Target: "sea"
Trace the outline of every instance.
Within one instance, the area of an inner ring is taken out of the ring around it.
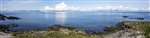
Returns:
[[[127,21],[131,20],[129,21],[150,21],[150,12],[132,12],[134,11],[130,12],[126,11],[120,12],[104,11],[68,11],[63,12],[49,11],[4,11],[6,12],[1,12],[1,14],[3,14],[7,16],[14,16],[22,19],[16,20],[12,20],[0,21],[0,24],[15,24],[19,26],[14,28],[13,27],[12,31],[24,31],[37,30],[35,29],[45,30],[49,28],[47,27],[54,25],[58,25],[69,26],[78,28],[91,31],[101,31],[106,27],[110,26],[114,26],[120,22],[128,20]],[[142,18],[143,19],[138,19],[138,18]],[[124,17],[125,15],[126,17],[126,18]]]

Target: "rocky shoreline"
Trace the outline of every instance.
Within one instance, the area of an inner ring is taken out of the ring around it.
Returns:
[[[149,31],[150,27],[149,29],[150,25],[150,22],[140,21],[123,21],[125,22],[121,22],[116,25],[116,27],[107,27],[107,29],[103,29],[106,31],[104,32],[98,32],[94,34],[89,34],[83,31],[77,30],[73,27],[68,27],[59,25],[55,25],[48,28],[50,29],[47,31],[38,31],[24,32],[18,32],[8,33],[0,32],[0,38],[14,38],[12,37],[19,38],[51,38],[49,37],[58,38],[74,38],[72,37],[77,38],[149,38],[150,36],[150,29]]]
[[[89,32],[91,33],[84,31],[78,30],[74,27],[65,26],[61,25],[57,25],[49,26],[49,29],[47,31],[43,31],[39,30],[38,31],[36,30],[35,32],[35,30],[27,32],[10,32],[9,30],[12,28],[18,26],[14,24],[12,24],[0,25],[0,38],[150,38],[150,22],[148,21],[123,21],[119,23],[114,26],[106,27],[104,30],[104,32]],[[0,21],[3,20],[11,20],[16,19],[14,20],[21,19],[16,17],[10,16],[5,16],[0,14]]]

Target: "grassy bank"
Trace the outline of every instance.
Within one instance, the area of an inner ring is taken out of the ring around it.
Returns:
[[[16,33],[18,32],[12,34],[16,37],[13,38],[98,38],[94,35],[89,35],[84,32],[80,31],[76,31],[73,27],[67,27],[59,25],[55,25],[48,28],[50,29],[47,31],[34,31],[30,32]]]
[[[124,25],[129,26],[127,27],[131,27],[129,28],[137,31],[143,32],[143,34],[145,37],[146,38],[150,38],[150,22],[143,21],[137,22],[138,21],[130,22],[132,21],[128,22],[125,22]]]
[[[109,34],[107,33],[115,33],[121,31],[125,33],[126,32],[131,33],[129,32],[134,32],[134,33],[130,35],[134,36],[136,38],[138,38],[136,37],[140,35],[146,38],[150,38],[150,22],[146,21],[124,21],[119,23],[114,27],[115,26],[109,27],[105,27],[107,28],[103,30],[105,30],[105,33]]]

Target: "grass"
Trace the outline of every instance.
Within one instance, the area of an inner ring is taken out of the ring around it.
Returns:
[[[129,29],[131,29],[143,32],[143,33],[145,37],[146,38],[150,38],[150,22],[142,21],[138,22],[140,21],[133,21],[135,22],[131,21],[127,21],[129,22],[125,22],[124,25],[128,25],[127,26],[131,28]]]
[[[150,27],[149,26],[144,28],[144,32],[145,38],[150,38]]]
[[[142,32],[142,33],[145,37],[146,38],[150,38],[150,22],[146,21],[125,21],[118,23],[117,26],[113,27],[115,26],[107,27],[103,30],[107,33],[105,34],[112,33],[122,30],[127,29],[132,29],[133,30]]]
[[[96,38],[96,36],[92,35],[88,35],[76,32],[70,32],[66,33],[59,31],[48,31],[46,32],[41,33],[37,33],[33,32],[35,33],[31,32],[28,32],[22,33],[15,35],[15,37],[13,38]]]
[[[40,31],[26,32],[18,33],[14,33],[12,34],[16,37],[13,38],[96,38],[96,36],[94,35],[90,35],[83,33],[75,31],[73,27],[66,27],[58,25],[55,25],[48,28],[51,30],[45,31]]]

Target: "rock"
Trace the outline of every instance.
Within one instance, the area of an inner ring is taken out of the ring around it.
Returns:
[[[121,16],[124,18],[128,18],[128,16]]]
[[[0,14],[0,20],[7,20],[5,19],[12,20],[16,20],[20,19],[20,18],[12,16],[7,16]]]
[[[138,17],[134,18],[128,18],[131,19],[135,19],[140,20],[144,20],[144,18],[142,17]]]
[[[0,20],[5,20],[6,18],[6,16],[2,15],[1,13],[0,16]]]
[[[64,26],[60,25],[53,25],[47,28],[50,28],[47,30],[51,30],[60,31],[62,29],[73,30],[75,30],[75,28],[73,27]]]
[[[14,37],[10,34],[2,32],[0,32],[0,38],[11,38]]]
[[[135,18],[139,20],[144,20],[144,18]]]
[[[5,18],[12,20],[17,20],[21,18],[10,16]]]
[[[144,36],[141,32],[132,30],[123,30],[110,34],[102,36],[105,38],[144,38]]]

